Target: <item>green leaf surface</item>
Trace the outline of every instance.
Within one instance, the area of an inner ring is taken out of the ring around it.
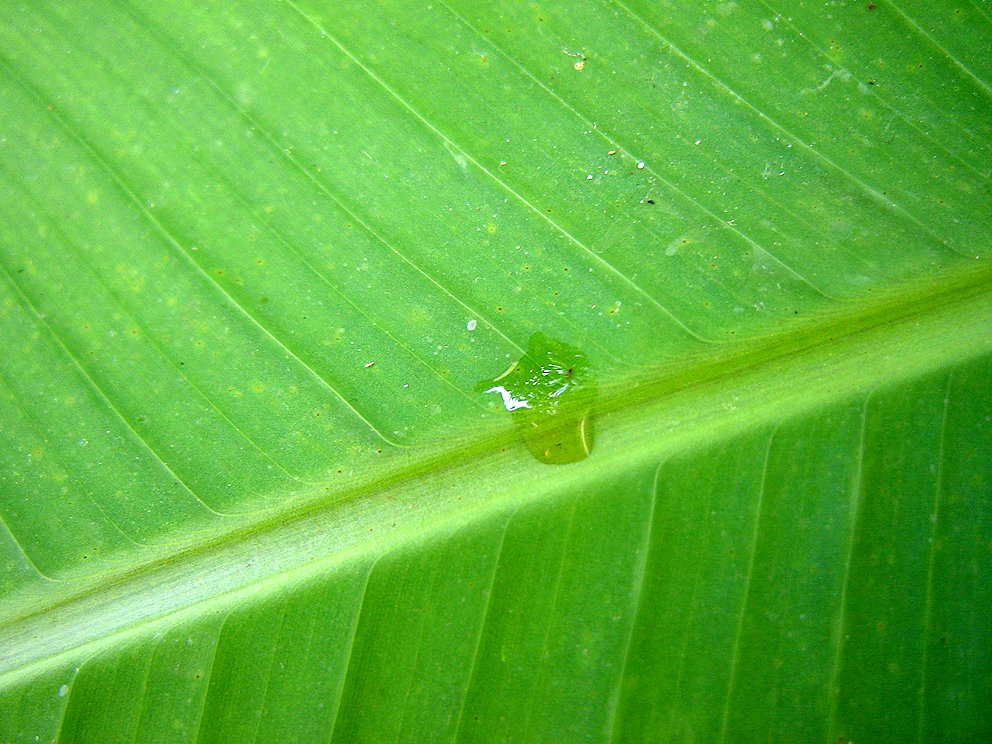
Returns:
[[[992,57],[992,6],[987,2],[686,3],[585,0],[565,3],[145,2],[5,3],[0,10],[0,742],[436,742],[983,741],[992,737]]]

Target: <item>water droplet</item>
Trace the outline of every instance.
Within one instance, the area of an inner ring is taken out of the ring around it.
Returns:
[[[470,319],[466,325],[466,329],[470,332],[475,330],[477,326],[477,319]]]
[[[538,461],[548,464],[567,464],[585,459],[591,451],[593,435],[592,424],[592,410],[598,393],[595,379],[584,352],[537,331],[531,336],[526,353],[506,371],[495,378],[481,381],[476,387],[477,391],[499,395],[505,409],[510,412],[516,428],[527,447]]]
[[[58,689],[57,693],[59,697],[65,697],[69,691],[69,687],[63,683]]]

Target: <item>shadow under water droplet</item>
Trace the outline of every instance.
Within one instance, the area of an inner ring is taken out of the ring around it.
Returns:
[[[510,412],[517,431],[534,457],[545,464],[569,464],[585,459],[591,451],[593,438],[592,411],[599,391],[585,354],[573,347],[551,338],[540,332],[531,335],[526,353],[506,371],[495,378],[481,381],[475,391],[499,395],[506,410]]]

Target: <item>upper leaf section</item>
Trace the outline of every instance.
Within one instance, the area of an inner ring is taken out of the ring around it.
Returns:
[[[475,382],[519,358],[536,330],[584,351],[605,397],[669,370],[691,378],[696,364],[718,355],[761,348],[796,328],[871,310],[877,295],[918,298],[989,257],[992,71],[976,40],[992,36],[989,16],[928,4],[923,10],[793,3],[787,13],[724,2],[713,9],[593,0],[546,8],[518,3],[283,3],[262,9],[251,3],[32,4],[3,10],[0,39],[0,335],[9,346],[0,358],[0,505],[6,588],[64,577],[75,567],[169,550],[195,528],[229,524],[221,518],[285,504],[287,496],[354,488],[443,448],[452,437],[490,437],[508,425],[498,403],[474,391]]]

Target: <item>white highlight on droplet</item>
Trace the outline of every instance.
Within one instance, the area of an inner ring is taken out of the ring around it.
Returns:
[[[470,319],[466,325],[467,330],[471,332],[475,330],[477,326],[477,319]]]
[[[503,386],[495,386],[486,390],[486,394],[494,392],[499,394],[502,399],[503,405],[508,412],[522,408],[531,408],[528,401],[525,399],[514,398],[512,393]]]

